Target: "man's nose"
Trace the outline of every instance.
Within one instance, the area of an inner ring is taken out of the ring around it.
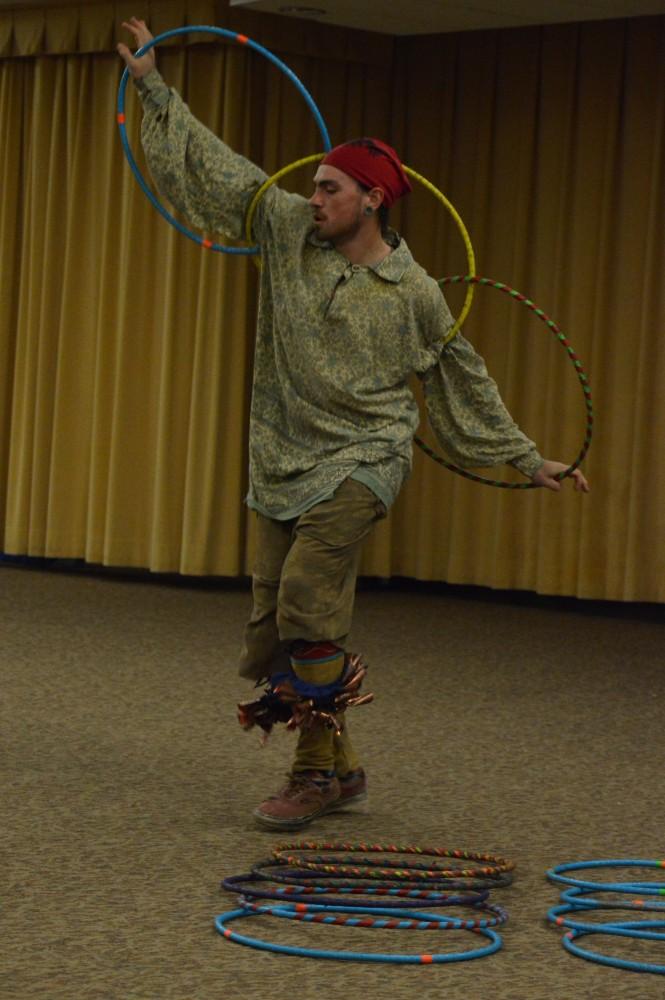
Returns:
[[[309,200],[309,204],[313,207],[320,207],[322,203],[321,198],[320,192],[315,190]]]

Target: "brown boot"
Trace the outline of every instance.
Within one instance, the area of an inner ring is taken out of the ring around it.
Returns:
[[[341,809],[346,806],[361,802],[367,799],[367,781],[364,769],[360,768],[349,772],[343,777],[338,778],[341,792],[337,807]]]
[[[320,771],[308,770],[293,773],[286,784],[277,795],[271,796],[254,810],[253,815],[261,825],[274,829],[296,829],[306,825],[318,817],[336,808],[341,795],[340,784],[336,777],[328,777]]]

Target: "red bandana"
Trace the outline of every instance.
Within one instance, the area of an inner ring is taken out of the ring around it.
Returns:
[[[408,177],[394,149],[378,139],[363,139],[342,144],[331,150],[321,162],[335,167],[369,189],[377,187],[384,191],[384,203],[389,209],[395,201],[412,190]]]

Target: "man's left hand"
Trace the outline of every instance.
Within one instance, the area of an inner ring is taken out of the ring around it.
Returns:
[[[537,472],[531,477],[531,481],[536,485],[545,487],[558,493],[561,489],[563,481],[553,478],[558,474],[564,471],[569,467],[562,463],[553,461],[545,460],[543,464]],[[572,480],[576,491],[587,493],[590,492],[590,487],[585,477],[579,468],[573,471],[568,478]]]

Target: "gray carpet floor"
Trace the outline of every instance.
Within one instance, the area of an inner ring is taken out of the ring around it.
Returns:
[[[554,863],[593,858],[661,858],[665,856],[663,768],[665,683],[662,624],[657,621],[477,600],[439,593],[360,589],[354,643],[370,664],[367,687],[375,692],[375,703],[355,710],[349,720],[371,782],[367,810],[327,815],[307,831],[305,837],[454,847],[502,854],[517,863],[515,882],[495,895],[511,912],[499,954],[451,965],[396,966],[314,960],[263,952],[227,942],[214,930],[214,916],[235,904],[219,882],[267,855],[280,838],[253,825],[251,810],[266,794],[276,790],[289,766],[294,737],[280,730],[263,749],[255,733],[242,733],[235,720],[235,704],[252,692],[236,675],[235,658],[251,595],[243,587],[183,587],[156,581],[2,566],[0,572],[2,731],[2,996],[10,1000],[242,1000],[445,998],[449,1000],[661,1000],[665,982],[659,975],[618,970],[572,957],[543,918],[559,896],[544,874]],[[242,933],[307,947],[422,953],[477,947],[481,939],[468,933],[414,932],[310,926],[262,916],[243,923]],[[665,946],[598,937],[592,944],[598,951],[665,965]]]

